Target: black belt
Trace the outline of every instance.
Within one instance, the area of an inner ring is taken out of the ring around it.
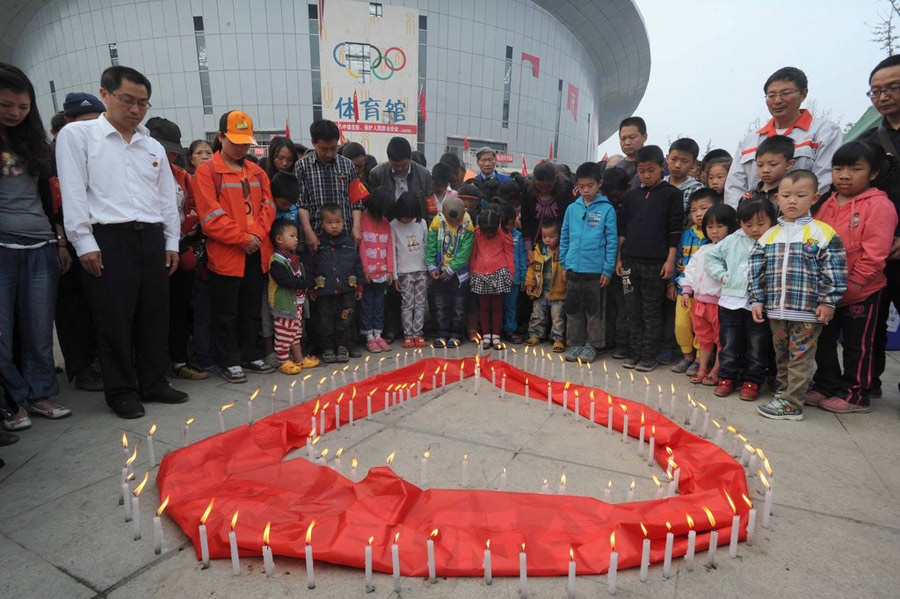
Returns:
[[[163,229],[163,223],[148,223],[136,221],[130,221],[132,222],[120,223],[98,224],[92,226],[97,227],[113,229],[141,231]]]

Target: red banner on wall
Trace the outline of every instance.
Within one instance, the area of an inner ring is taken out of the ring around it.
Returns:
[[[575,86],[569,83],[568,87],[567,104],[567,109],[572,111],[573,116],[575,121],[577,121],[578,106],[579,94],[579,89]]]

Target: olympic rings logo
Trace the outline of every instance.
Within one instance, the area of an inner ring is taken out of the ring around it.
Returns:
[[[405,52],[399,47],[391,47],[383,52],[376,46],[366,43],[342,42],[333,47],[333,59],[338,66],[347,69],[348,73],[355,78],[359,79],[361,75],[365,76],[366,72],[357,72],[350,66],[352,62],[369,61],[369,72],[379,80],[385,81],[391,78],[395,72],[403,70],[408,62]],[[353,51],[351,55],[351,46]]]

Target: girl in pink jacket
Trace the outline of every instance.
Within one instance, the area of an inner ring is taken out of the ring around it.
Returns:
[[[482,348],[502,349],[500,334],[503,318],[503,298],[511,289],[515,272],[512,236],[500,227],[500,213],[495,207],[490,207],[479,214],[475,232],[473,249],[470,261],[471,283],[471,290],[479,296],[481,325],[483,337]]]
[[[393,239],[391,227],[386,215],[390,213],[394,203],[394,192],[388,188],[379,188],[370,196],[361,219],[361,241],[359,247],[359,252],[365,275],[365,280],[361,303],[361,321],[362,329],[367,338],[367,349],[373,353],[391,350],[391,345],[381,337],[384,322],[385,294],[394,279]]]
[[[886,176],[891,167],[881,147],[855,140],[844,145],[837,150],[832,159],[832,172],[835,191],[821,206],[815,218],[833,227],[846,248],[848,271],[848,287],[837,307],[832,321],[821,332],[816,356],[817,370],[813,378],[813,387],[806,397],[806,403],[837,413],[870,412],[869,392],[872,376],[874,337],[878,321],[878,310],[886,280],[884,270],[897,223],[897,214],[886,194],[874,186],[876,179]],[[837,342],[842,335],[843,375],[837,353]]]

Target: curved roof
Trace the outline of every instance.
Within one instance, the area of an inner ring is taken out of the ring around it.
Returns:
[[[621,119],[633,114],[645,92],[649,78],[651,61],[648,36],[642,15],[633,0],[531,0],[537,5],[543,8],[569,29],[585,48],[594,64],[597,71],[599,115],[596,123],[599,133],[598,141],[613,133]],[[37,12],[51,0],[0,0],[0,15],[4,16],[0,24],[0,61],[10,61],[20,35]]]

